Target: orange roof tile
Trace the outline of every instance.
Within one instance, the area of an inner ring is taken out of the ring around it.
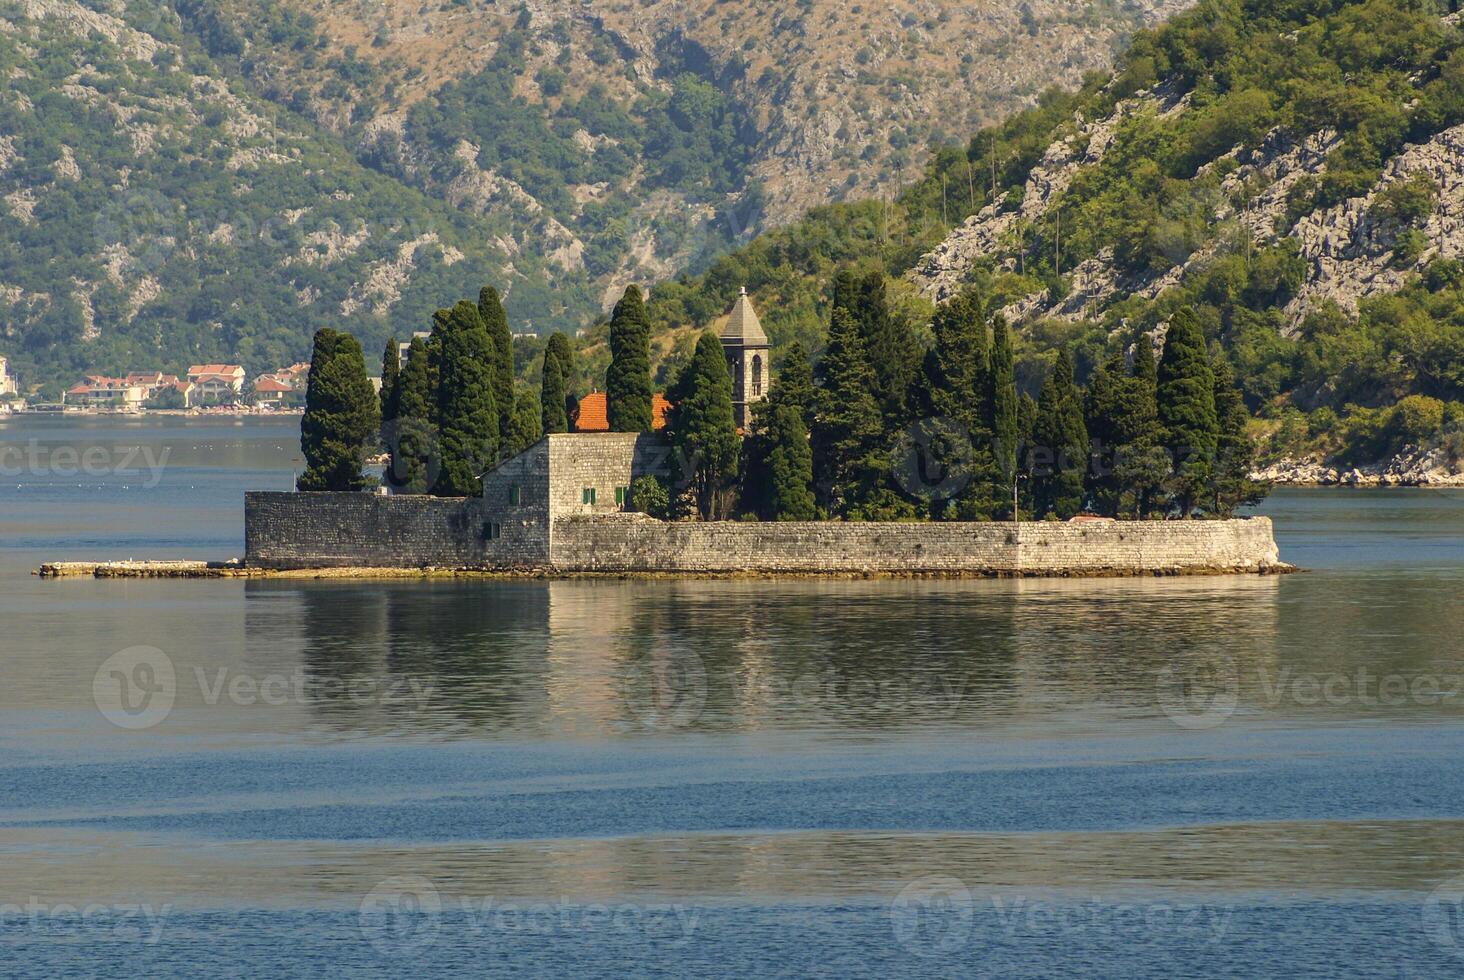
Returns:
[[[611,431],[608,421],[606,393],[594,392],[585,396],[580,400],[573,429],[578,432],[592,432]],[[652,401],[652,429],[657,432],[666,426],[666,415],[671,406],[668,400],[660,393],[654,393]]]

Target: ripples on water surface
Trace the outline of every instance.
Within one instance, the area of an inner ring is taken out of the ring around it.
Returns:
[[[1464,495],[1401,491],[1280,493],[1268,504],[1285,557],[1312,570],[1289,578],[992,582],[40,582],[27,574],[42,559],[237,555],[244,488],[288,488],[297,456],[294,422],[15,420],[0,422],[0,446],[15,447],[0,467],[0,613],[6,667],[0,702],[0,970],[9,975],[314,973],[1109,975],[1455,976],[1464,970],[1464,777],[1464,612]],[[158,667],[172,670],[171,704],[133,702],[118,727],[112,670],[159,691]],[[111,464],[68,467],[67,445]]]

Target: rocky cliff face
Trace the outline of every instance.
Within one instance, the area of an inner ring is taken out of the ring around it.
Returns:
[[[1464,488],[1464,460],[1452,458],[1446,449],[1410,446],[1392,458],[1370,465],[1355,467],[1338,467],[1317,459],[1285,459],[1259,468],[1252,474],[1253,478],[1283,485],[1312,486],[1390,487],[1397,486],[1444,488]]]
[[[931,143],[962,142],[978,128],[1030,103],[1047,86],[1075,86],[1084,72],[1105,66],[1130,32],[1189,6],[1192,0],[1106,0],[960,4],[946,0],[900,0],[879,4],[809,2],[785,5],[723,0],[581,3],[576,0],[536,0],[512,9],[475,3],[425,8],[399,0],[374,5],[365,18],[355,0],[297,0],[322,35],[321,50],[262,52],[245,60],[268,94],[297,105],[374,156],[401,159],[405,176],[460,206],[533,215],[532,194],[496,172],[453,171],[462,158],[448,148],[425,145],[404,124],[413,107],[491,64],[506,36],[520,34],[524,61],[512,92],[550,116],[597,85],[622,109],[671,90],[672,79],[686,71],[712,82],[731,107],[747,159],[733,189],[710,195],[685,186],[657,196],[644,182],[644,172],[576,187],[571,207],[540,200],[559,224],[514,234],[512,246],[537,250],[543,234],[558,264],[578,268],[598,229],[584,214],[611,196],[629,196],[635,203],[609,275],[601,263],[587,269],[592,277],[617,280],[666,276],[697,260],[708,235],[723,234],[733,243],[830,201],[890,194],[919,172]],[[581,130],[573,136],[589,154],[615,135]],[[368,68],[346,79],[333,63],[346,56]]]
[[[649,0],[409,3],[404,0],[191,0],[182,4],[21,0],[0,15],[0,247],[0,344],[28,380],[227,357],[261,368],[301,357],[316,325],[347,326],[373,346],[390,332],[422,327],[434,307],[489,280],[501,286],[519,329],[574,328],[597,315],[628,281],[668,277],[816,204],[891,191],[920,168],[934,142],[963,142],[974,128],[1108,63],[1130,32],[1187,5],[1190,0],[1028,0],[1020,4],[903,0],[880,4]]]
[[[1207,228],[1207,238],[1193,247],[1176,248],[1165,267],[1131,271],[1116,264],[1112,247],[1102,248],[1061,270],[1065,285],[1060,294],[1036,287],[1004,310],[1015,321],[1099,319],[1113,303],[1132,297],[1154,299],[1240,241],[1255,249],[1293,241],[1307,269],[1303,281],[1285,306],[1283,331],[1292,334],[1308,314],[1331,302],[1350,315],[1368,298],[1396,292],[1433,259],[1464,256],[1464,126],[1447,129],[1385,161],[1379,180],[1364,194],[1298,216],[1287,211],[1294,191],[1300,181],[1314,181],[1326,175],[1328,156],[1343,143],[1335,129],[1298,134],[1277,127],[1251,148],[1241,146],[1204,165],[1160,218],[1200,213]],[[1113,112],[1099,119],[1074,118],[1055,138],[1039,164],[1032,169],[1016,205],[997,202],[972,216],[917,262],[907,278],[924,294],[938,303],[960,291],[978,265],[1019,272],[1024,232],[1037,227],[1049,233],[1069,201],[1068,189],[1080,173],[1100,166],[1122,126],[1145,114],[1157,124],[1175,126],[1190,109],[1189,98],[1178,96],[1170,84],[1119,102]],[[1423,181],[1433,194],[1426,212],[1413,221],[1401,221],[1388,210],[1388,197],[1400,184]],[[1458,15],[1443,19],[1447,26],[1458,27]],[[1216,181],[1203,179],[1208,174],[1224,175]]]

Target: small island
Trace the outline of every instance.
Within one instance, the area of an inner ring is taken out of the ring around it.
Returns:
[[[575,397],[572,345],[560,334],[545,349],[539,404],[513,391],[512,336],[495,289],[437,313],[432,333],[386,349],[378,397],[355,338],[328,329],[317,333],[301,434],[307,465],[295,493],[250,493],[246,500],[246,551],[239,575],[324,570],[461,570],[494,574],[1067,576],[1284,572],[1268,518],[1234,518],[1235,509],[1264,497],[1267,488],[1252,481],[1246,410],[1226,371],[1216,370],[1191,312],[1174,316],[1157,360],[1147,341],[1097,367],[1084,391],[1074,383],[1072,362],[1059,353],[1035,400],[1015,382],[1009,327],[971,290],[938,308],[928,350],[896,333],[878,274],[862,279],[847,270],[835,279],[827,346],[814,367],[797,343],[789,344],[772,379],[772,348],[745,289],[718,330],[704,332],[664,395],[653,390],[648,325],[639,291],[630,286],[610,318],[604,391]],[[372,448],[386,448],[381,486],[363,472]]]

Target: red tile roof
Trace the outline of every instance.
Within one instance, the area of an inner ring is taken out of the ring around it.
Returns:
[[[273,377],[264,376],[256,380],[253,387],[256,393],[289,393],[294,391],[292,386]]]
[[[242,378],[245,373],[243,366],[218,364],[206,364],[204,365],[194,365],[189,368],[188,375],[192,377],[199,375],[225,375]]]
[[[582,432],[594,432],[609,431],[606,394],[602,392],[593,392],[580,400],[573,431]],[[666,424],[666,415],[671,406],[661,393],[654,393],[652,401],[652,430],[662,430]]]

